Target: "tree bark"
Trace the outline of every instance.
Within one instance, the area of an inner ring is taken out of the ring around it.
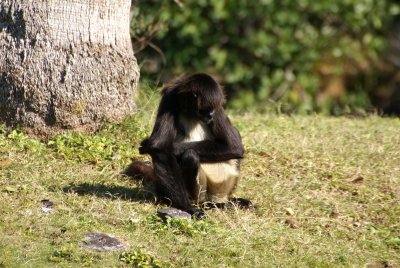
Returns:
[[[39,0],[35,1],[17,0],[2,0],[0,4],[0,120],[10,126],[22,125],[29,133],[41,136],[63,132],[68,129],[89,132],[97,130],[104,121],[117,121],[134,112],[135,108],[134,97],[139,76],[139,69],[131,46],[129,32],[130,0]]]

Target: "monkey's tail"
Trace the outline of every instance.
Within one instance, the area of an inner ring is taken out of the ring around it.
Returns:
[[[138,180],[143,180],[144,183],[154,183],[156,179],[154,172],[154,170],[151,164],[144,162],[146,161],[138,160],[134,160],[128,167],[124,172],[124,174]]]

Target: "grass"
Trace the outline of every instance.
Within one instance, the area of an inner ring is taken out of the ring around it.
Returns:
[[[92,136],[71,133],[56,137],[45,143],[30,138],[19,131],[8,132],[2,127],[0,132],[0,267],[209,267],[400,267],[400,119],[374,116],[360,118],[312,116],[286,116],[251,112],[240,114],[230,113],[232,121],[240,130],[246,149],[246,157],[242,166],[242,177],[235,195],[251,199],[258,207],[257,212],[238,210],[207,210],[207,219],[203,221],[174,220],[163,224],[154,216],[157,206],[152,195],[138,183],[120,174],[133,158],[140,158],[137,151],[139,141],[150,132],[154,118],[154,104],[157,100],[156,95],[141,97],[141,109],[135,119],[129,118],[119,124],[108,124],[103,130]],[[120,238],[131,246],[123,252],[103,253],[93,252],[79,247],[86,233],[93,231],[105,232]],[[41,212],[41,202],[45,198],[55,203],[51,213]]]

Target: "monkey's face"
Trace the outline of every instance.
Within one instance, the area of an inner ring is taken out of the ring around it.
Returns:
[[[209,124],[213,121],[215,112],[217,108],[216,108],[214,104],[209,102],[204,96],[191,92],[192,93],[181,94],[179,100],[179,108],[182,113],[196,120],[199,120],[207,124]]]
[[[193,93],[192,96],[193,101],[194,105],[193,104],[192,109],[194,109],[194,114],[198,120],[199,120],[207,124],[210,124],[214,119],[215,112],[217,108],[215,103],[210,102],[204,95],[200,95],[197,93]]]
[[[200,109],[197,114],[198,118],[202,121],[207,124],[209,124],[213,121],[215,112],[215,109],[211,108],[206,108],[208,109]]]

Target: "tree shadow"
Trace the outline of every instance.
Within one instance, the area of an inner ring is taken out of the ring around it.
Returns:
[[[130,188],[122,186],[111,186],[100,184],[83,183],[78,185],[73,184],[63,188],[63,192],[68,193],[76,193],[81,196],[90,195],[96,196],[101,198],[118,199],[126,200],[130,201],[143,202],[156,203],[156,198],[154,193],[149,188],[143,187]]]

